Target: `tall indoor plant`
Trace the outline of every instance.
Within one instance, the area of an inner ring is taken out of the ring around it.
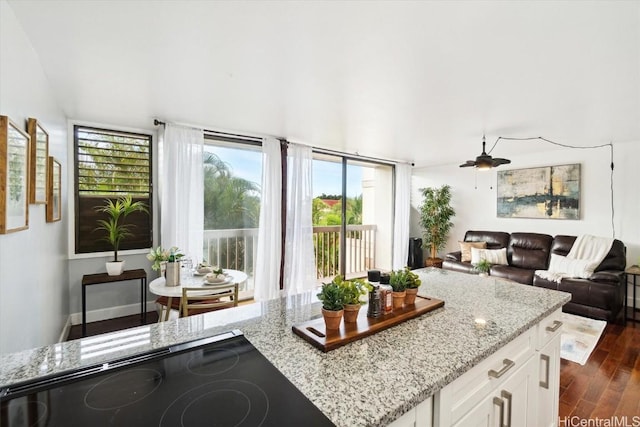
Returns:
[[[423,197],[423,202],[420,207],[420,224],[424,231],[423,239],[425,244],[430,247],[430,256],[426,262],[426,266],[440,265],[442,260],[437,257],[437,252],[445,246],[450,230],[453,225],[451,220],[455,215],[455,211],[450,204],[452,198],[450,185],[444,185],[439,188],[429,187],[421,189]]]
[[[101,219],[96,222],[100,225],[95,229],[106,231],[106,236],[102,239],[107,241],[112,247],[114,251],[114,260],[106,262],[107,273],[110,275],[117,275],[122,274],[124,267],[124,260],[118,260],[118,250],[123,239],[131,235],[130,230],[131,224],[126,224],[126,217],[135,211],[148,212],[146,204],[141,201],[133,202],[131,195],[119,196],[115,201],[111,199],[105,199],[105,204],[96,208],[97,212],[102,212],[106,214],[106,219]]]

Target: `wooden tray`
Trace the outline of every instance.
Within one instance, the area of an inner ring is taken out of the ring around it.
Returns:
[[[344,345],[375,333],[444,306],[444,301],[438,299],[418,296],[413,306],[406,306],[399,310],[395,310],[391,313],[377,318],[367,318],[367,306],[361,307],[357,322],[345,324],[343,319],[339,329],[327,331],[322,317],[292,326],[293,332],[308,342],[324,352],[328,352]]]

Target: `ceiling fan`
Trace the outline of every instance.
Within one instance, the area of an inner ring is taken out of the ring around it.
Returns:
[[[459,166],[462,167],[475,167],[478,169],[488,169],[502,165],[511,163],[511,161],[507,159],[501,158],[494,158],[486,153],[486,144],[485,137],[483,134],[482,149],[482,155],[477,156],[475,160],[469,160]]]

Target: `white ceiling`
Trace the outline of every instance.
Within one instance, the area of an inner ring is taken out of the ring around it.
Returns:
[[[152,130],[152,118],[222,129],[283,136],[290,140],[371,156],[415,161],[417,165],[461,163],[478,155],[483,132],[491,143],[499,136],[542,136],[565,144],[584,145],[640,140],[640,1],[594,2],[570,1],[343,2],[112,1],[8,0],[38,54],[60,104],[69,118]],[[519,152],[554,148],[540,143],[502,142],[492,154],[503,157]]]

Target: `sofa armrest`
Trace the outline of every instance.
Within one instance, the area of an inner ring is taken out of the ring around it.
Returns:
[[[604,283],[616,283],[623,284],[625,277],[625,272],[620,270],[602,270],[604,271],[599,271],[592,274],[588,279],[595,282]]]
[[[448,260],[461,262],[461,251],[454,251],[456,252],[452,252],[445,254],[445,260]]]

